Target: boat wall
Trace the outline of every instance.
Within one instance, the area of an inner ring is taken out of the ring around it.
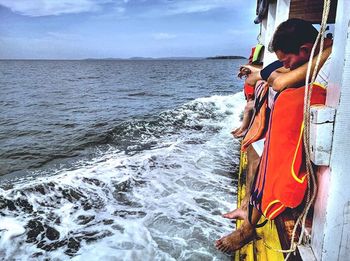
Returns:
[[[324,226],[326,222],[326,208],[329,195],[330,181],[330,167],[320,167],[317,174],[318,187],[317,198],[314,207],[314,212],[312,232],[312,249],[317,260],[320,260],[322,255],[322,249],[324,241],[324,232],[325,228]]]
[[[264,56],[264,64],[265,66],[278,59],[277,58],[275,54],[268,51],[268,47],[271,39],[276,28],[280,23],[288,19],[289,15],[289,12],[290,0],[279,0],[277,1],[273,1],[269,3],[267,18],[263,20],[264,35],[263,39],[265,39],[263,43],[265,47]]]
[[[318,174],[318,182],[319,188],[317,198],[315,205],[314,220],[312,232],[312,248],[317,260],[349,260],[350,246],[350,173],[349,167],[350,159],[350,141],[349,137],[350,131],[350,0],[339,0],[337,9],[331,65],[330,79],[327,94],[327,105],[337,109],[335,121],[330,168],[322,167]]]

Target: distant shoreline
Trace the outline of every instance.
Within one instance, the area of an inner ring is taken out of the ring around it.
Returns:
[[[214,57],[209,57],[205,59],[247,59],[246,57],[240,56],[216,56]]]
[[[246,57],[240,56],[216,56],[212,57],[162,57],[158,58],[146,57],[142,57],[120,58],[94,58],[72,59],[32,59],[28,58],[20,59],[0,59],[0,61],[142,61],[163,60],[209,60],[230,59],[247,59]]]
[[[214,59],[247,59],[246,57],[240,56],[215,56],[213,57],[163,57],[159,58],[145,57],[141,57],[121,58],[101,58],[103,59],[96,58],[92,58],[82,59],[85,60],[195,60]]]

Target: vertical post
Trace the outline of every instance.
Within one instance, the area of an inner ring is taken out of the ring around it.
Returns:
[[[277,1],[276,12],[275,27],[276,29],[278,25],[288,19],[289,17],[290,4],[291,0],[279,0]]]
[[[261,23],[261,35],[260,42],[265,45],[266,38],[267,24],[267,18],[264,18]]]
[[[277,58],[275,54],[268,51],[268,47],[271,40],[274,32],[277,26],[282,22],[288,19],[289,15],[290,0],[278,0],[275,2],[270,2],[269,6],[268,11],[267,19],[262,22],[266,24],[266,29],[264,41],[265,48],[264,55],[264,64],[265,66],[272,62],[276,60]]]
[[[275,60],[275,56],[274,54],[269,52],[268,49],[269,43],[273,35],[275,28],[276,4],[277,6],[276,2],[270,2],[269,5],[267,18],[262,21],[266,24],[266,28],[264,40],[264,44],[265,48],[264,53],[264,67]]]
[[[314,213],[314,219],[312,233],[312,248],[317,259],[325,261],[330,260],[349,260],[350,246],[350,169],[349,165],[350,161],[350,139],[348,138],[350,134],[350,29],[350,0],[338,0],[335,29],[334,42],[332,54],[331,67],[329,86],[327,92],[327,105],[333,107],[337,108],[334,129],[330,168],[321,168],[318,174],[318,184],[319,188]]]

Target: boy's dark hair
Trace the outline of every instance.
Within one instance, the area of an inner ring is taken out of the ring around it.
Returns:
[[[298,54],[301,46],[306,43],[314,43],[317,37],[318,32],[313,26],[311,22],[296,18],[292,18],[285,21],[280,24],[277,28],[269,45],[269,52],[275,52],[279,50],[285,53],[289,53]]]

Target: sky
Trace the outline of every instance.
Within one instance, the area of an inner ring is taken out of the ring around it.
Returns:
[[[256,1],[250,0],[0,0],[0,59],[73,59],[96,58],[165,57],[205,57],[221,55],[236,55],[249,56],[250,48],[257,43],[256,39],[259,31],[259,26],[254,24]]]

